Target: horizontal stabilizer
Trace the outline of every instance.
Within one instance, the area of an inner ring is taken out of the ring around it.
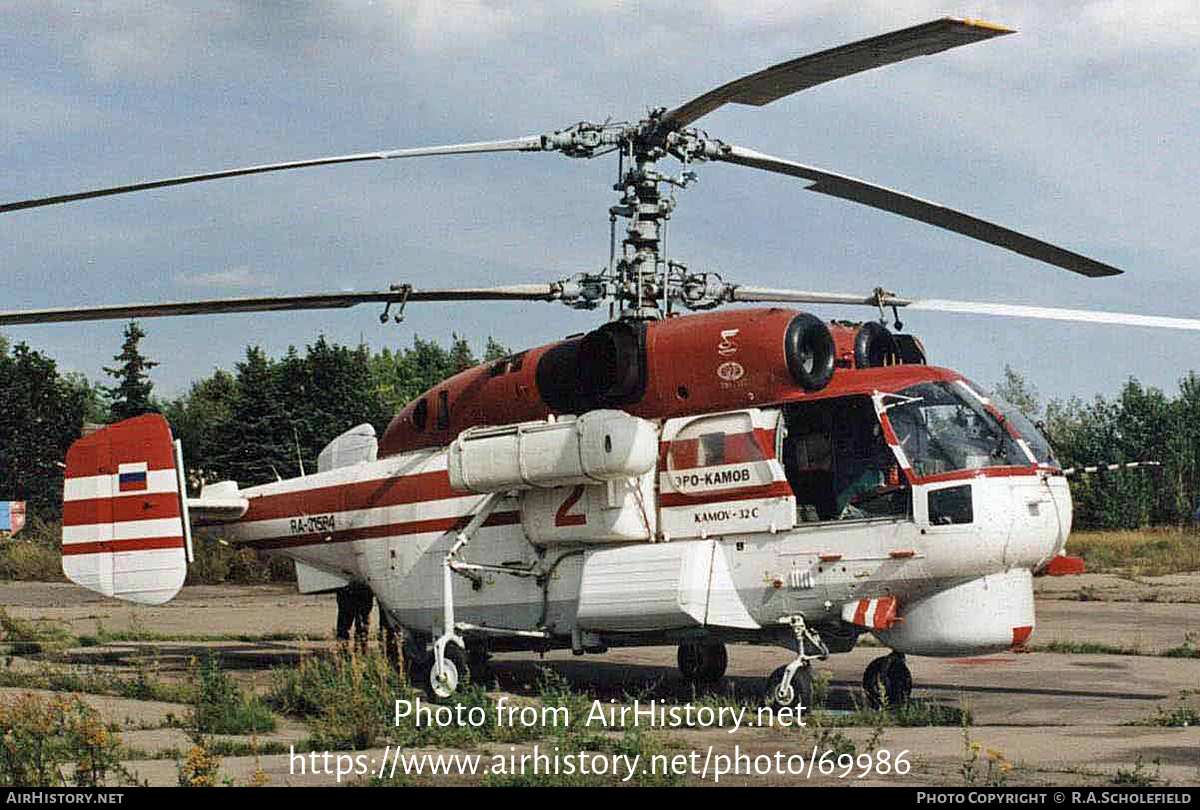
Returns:
[[[183,584],[190,552],[190,539],[183,496],[182,459],[165,418],[157,414],[147,414],[111,425],[77,440],[67,452],[63,504],[63,572],[72,582],[105,595],[143,604],[163,604],[175,596]]]
[[[334,591],[349,585],[349,579],[316,568],[296,559],[295,564],[298,591],[303,594],[320,593],[325,593]]]
[[[236,482],[224,481],[204,486],[199,498],[187,498],[188,513],[193,524],[197,526],[208,526],[237,521],[245,514],[249,505],[248,500],[240,496]]]

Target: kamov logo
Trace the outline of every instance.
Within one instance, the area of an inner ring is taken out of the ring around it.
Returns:
[[[744,374],[744,368],[737,362],[730,361],[720,365],[717,370],[717,376],[722,380],[726,382],[733,382],[741,378]]]
[[[718,345],[718,353],[722,356],[729,356],[736,353],[738,346],[731,340],[739,333],[740,329],[721,330],[721,341]]]

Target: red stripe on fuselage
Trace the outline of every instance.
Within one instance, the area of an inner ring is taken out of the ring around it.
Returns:
[[[682,507],[761,498],[787,497],[793,494],[787,481],[777,481],[770,484],[721,490],[709,490],[695,494],[673,493],[662,493],[659,498],[659,508]]]
[[[248,522],[401,505],[469,496],[473,493],[451,489],[446,469],[438,471],[327,486],[276,494],[248,495],[249,507],[241,522]]]
[[[284,536],[238,541],[233,541],[237,544],[260,550],[272,550],[330,543],[338,543],[385,537],[448,531],[462,529],[470,521],[471,515],[396,523],[323,533]],[[520,513],[516,511],[494,513],[483,522],[483,527],[514,525],[520,523]]]

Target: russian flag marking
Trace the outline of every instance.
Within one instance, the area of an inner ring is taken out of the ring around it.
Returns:
[[[142,491],[147,489],[147,471],[148,467],[146,462],[138,462],[134,463],[119,464],[118,491],[123,492]]]

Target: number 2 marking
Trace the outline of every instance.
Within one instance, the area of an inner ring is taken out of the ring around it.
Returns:
[[[577,526],[586,524],[586,514],[568,514],[569,510],[581,499],[584,493],[584,485],[576,485],[556,513],[554,524],[557,527]]]

